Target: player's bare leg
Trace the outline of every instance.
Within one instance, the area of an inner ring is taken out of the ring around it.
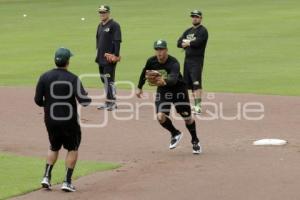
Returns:
[[[66,156],[65,162],[66,170],[66,176],[63,184],[61,188],[63,190],[67,192],[75,192],[76,190],[75,188],[72,184],[72,177],[75,166],[77,161],[78,155],[78,151],[68,151],[68,152]]]
[[[49,149],[48,152],[47,159],[47,163],[50,165],[54,165],[56,162],[58,158],[59,152],[60,151],[53,151]]]
[[[163,127],[169,131],[171,135],[171,141],[169,147],[171,149],[172,149],[176,148],[177,144],[178,144],[182,137],[182,135],[180,131],[175,128],[172,122],[167,115],[161,112],[160,112],[158,113],[157,114],[157,119],[161,125]]]
[[[70,168],[74,169],[77,161],[78,155],[78,151],[68,151],[68,153],[67,153],[65,162],[66,168]]]
[[[48,151],[46,165],[44,174],[43,179],[41,183],[42,187],[47,189],[51,189],[51,183],[52,171],[53,167],[55,164],[57,160],[59,153],[59,151],[53,151],[49,149]]]

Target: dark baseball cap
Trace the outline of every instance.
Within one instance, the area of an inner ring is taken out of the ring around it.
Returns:
[[[164,40],[158,40],[154,42],[154,48],[155,50],[160,49],[166,49],[167,47],[167,42]]]
[[[98,8],[98,12],[101,13],[105,13],[110,12],[110,7],[107,5],[102,5]]]
[[[57,50],[55,53],[55,62],[58,63],[63,63],[68,61],[73,55],[69,49],[62,47],[58,49]]]
[[[202,16],[202,12],[198,10],[195,10],[191,12],[190,15],[191,17],[195,16],[199,17]]]

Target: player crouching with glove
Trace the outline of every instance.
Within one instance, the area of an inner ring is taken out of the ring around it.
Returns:
[[[176,58],[170,55],[168,55],[167,42],[163,40],[159,40],[154,43],[155,54],[156,55],[148,59],[144,68],[140,76],[138,87],[137,96],[138,98],[142,98],[143,94],[142,88],[146,81],[148,81],[149,85],[157,87],[156,98],[155,102],[157,117],[157,119],[161,125],[171,133],[171,141],[169,147],[170,149],[174,149],[182,138],[182,134],[179,130],[175,128],[171,121],[169,117],[171,106],[173,103],[176,109],[176,110],[182,117],[185,121],[186,126],[192,138],[193,153],[197,154],[201,153],[201,147],[197,136],[195,120],[193,118],[191,114],[191,110],[189,98],[187,89],[182,76],[180,72],[180,65]]]

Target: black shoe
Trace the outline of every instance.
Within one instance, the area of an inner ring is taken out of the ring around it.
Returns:
[[[97,107],[98,110],[104,110],[108,108],[109,106],[109,102],[105,102],[104,104]]]
[[[182,137],[182,133],[179,132],[177,135],[171,137],[171,141],[169,147],[171,149],[177,148],[176,147],[177,145],[180,141]]]
[[[117,104],[115,102],[111,102],[110,104],[109,102],[107,109],[108,111],[112,111],[117,109]]]
[[[51,189],[51,182],[50,184],[51,180],[49,177],[43,177],[42,181],[41,182],[42,187],[46,189]]]
[[[74,186],[70,183],[66,182],[63,182],[61,189],[62,190],[66,192],[75,192],[76,190]]]
[[[192,146],[193,150],[193,154],[198,154],[202,153],[202,148],[199,142],[192,142],[193,148]]]

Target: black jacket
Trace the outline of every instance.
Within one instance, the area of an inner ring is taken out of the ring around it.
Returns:
[[[186,39],[191,41],[189,47],[185,48],[185,61],[192,60],[204,60],[205,51],[208,39],[208,32],[206,28],[203,26],[201,25],[196,28],[192,27],[186,30],[178,40],[177,43],[177,47],[179,48],[183,48],[181,44],[182,44],[183,40]]]
[[[121,30],[120,26],[117,22],[112,19],[111,18],[104,26],[101,22],[98,26],[96,36],[96,42],[97,56],[95,61],[99,64],[102,65],[108,64],[108,63],[104,56],[105,53],[111,53],[117,56],[119,56],[120,52],[120,44],[122,41]]]
[[[77,105],[76,100],[84,106],[87,106],[91,101],[83,87],[81,82],[78,77],[65,69],[55,68],[41,75],[36,87],[36,91],[34,99],[35,103],[40,107],[44,107],[45,116],[45,121],[51,123],[64,123],[77,121]]]

